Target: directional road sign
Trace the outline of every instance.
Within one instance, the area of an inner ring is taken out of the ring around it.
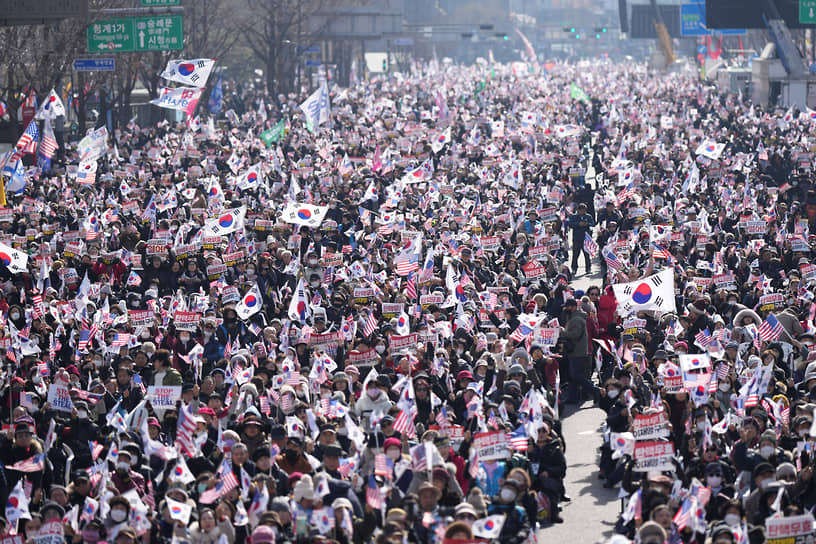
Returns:
[[[111,58],[87,58],[85,59],[75,59],[73,62],[73,71],[115,71],[115,59]]]
[[[96,53],[113,52],[139,52],[183,49],[183,15],[156,15],[150,16],[99,20],[87,26],[87,51]]]
[[[681,36],[709,36],[715,32],[724,35],[742,35],[747,32],[743,29],[710,29],[706,27],[706,13],[704,4],[695,3],[693,4],[681,4]],[[812,0],[815,4],[816,0]]]
[[[805,24],[816,24],[816,0],[799,0],[799,22]]]

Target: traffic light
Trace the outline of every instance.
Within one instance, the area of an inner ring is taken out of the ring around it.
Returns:
[[[576,31],[574,27],[571,27],[570,30],[571,33],[575,33]]]
[[[580,34],[576,34],[576,39],[580,39]]]
[[[607,28],[605,27],[602,28],[602,33],[606,33],[607,32]]]
[[[596,34],[606,33],[609,30],[605,27],[595,27],[594,30]]]
[[[489,24],[480,24],[479,27],[480,30],[493,30],[494,26],[495,25]]]
[[[383,72],[387,72],[388,66],[387,61],[388,60],[384,58],[382,61],[382,70]]]
[[[509,38],[508,39],[508,35],[505,34],[504,36],[503,34],[503,40],[508,40]]]
[[[500,38],[504,40],[508,40],[509,38],[507,34],[505,33],[497,33],[496,32],[495,37]]]
[[[596,39],[600,39],[600,34],[595,33],[597,34],[595,35]]]

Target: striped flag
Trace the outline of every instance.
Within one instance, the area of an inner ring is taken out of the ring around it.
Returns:
[[[59,147],[51,126],[50,120],[46,119],[44,125],[43,137],[38,149],[39,154],[47,159],[51,159],[57,151]]]
[[[773,314],[769,314],[759,328],[759,336],[764,341],[772,341],[777,339],[784,331],[783,326]]]
[[[602,252],[608,268],[612,270],[619,270],[623,265],[622,261],[610,250],[606,250]]]
[[[695,340],[697,344],[704,348],[708,347],[711,343],[713,339],[712,338],[709,332],[709,329],[706,329],[698,332],[695,336]]]
[[[589,233],[585,233],[584,248],[590,256],[590,257],[595,258],[598,254],[599,249],[597,243],[590,237]]]
[[[691,498],[693,499],[686,498],[683,503],[681,509],[676,514],[673,521],[676,526],[678,531],[682,531],[689,523],[691,514],[694,509],[694,503],[696,502],[696,498]]]
[[[673,260],[670,252],[659,244],[653,243],[652,246],[652,257],[656,259],[664,259],[669,261]]]
[[[365,324],[363,330],[363,336],[367,337],[371,336],[375,331],[378,323],[373,310],[370,310]]]
[[[619,205],[624,202],[628,199],[634,196],[636,193],[634,186],[634,180],[627,185],[625,189],[618,194],[617,199]]]
[[[417,299],[416,282],[416,273],[411,271],[408,275],[406,289],[406,294],[409,298],[413,299]]]
[[[128,345],[132,336],[128,333],[117,333],[114,338],[111,345],[114,347],[120,347]]]
[[[182,408],[179,412],[177,423],[177,427],[176,444],[180,447],[181,451],[189,457],[194,457],[198,451],[198,447],[195,442],[193,435],[196,429],[196,425],[191,406],[183,404]]]
[[[211,504],[232,490],[238,487],[239,483],[232,470],[225,470],[215,487],[207,490],[202,493],[199,500],[204,504]]]
[[[385,502],[382,494],[373,475],[370,475],[369,478],[366,491],[366,499],[368,504],[374,509],[381,510],[385,507]]]
[[[45,453],[41,453],[18,462],[10,466],[6,467],[8,469],[26,473],[42,471],[44,469],[45,459]]]
[[[39,140],[39,131],[37,121],[32,120],[24,132],[19,139],[15,147],[15,152],[21,155],[24,154],[32,154],[36,151],[36,146]]]

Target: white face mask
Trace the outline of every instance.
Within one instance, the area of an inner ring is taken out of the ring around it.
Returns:
[[[714,487],[716,488],[721,486],[722,482],[722,477],[720,476],[708,476],[707,479],[707,483],[708,483],[710,487]]]
[[[87,419],[88,417],[88,412],[85,410],[79,410],[78,409],[77,414],[78,419]]]
[[[774,453],[775,449],[773,446],[764,446],[760,447],[760,455],[765,459],[769,458]]]
[[[382,354],[385,350],[385,346],[383,345],[377,345],[375,348],[375,349],[378,354]]]
[[[726,524],[730,527],[735,527],[740,524],[741,518],[738,514],[733,513],[729,513],[724,516],[724,520]]]
[[[370,398],[375,399],[380,396],[380,390],[376,388],[371,388],[367,389],[367,394]]]
[[[703,431],[705,430],[706,425],[705,421],[698,421],[695,426],[697,430],[702,432]]]
[[[722,392],[728,392],[730,389],[730,384],[726,383],[720,383],[718,386],[719,390]]]
[[[118,523],[124,521],[127,517],[127,512],[123,510],[117,509],[113,509],[110,514],[112,520]]]
[[[607,393],[608,397],[612,399],[614,399],[618,397],[619,393],[620,392],[616,389],[610,389]]]
[[[180,337],[179,338],[181,342],[185,343],[189,342],[190,338],[190,336],[188,335],[180,335]]]
[[[320,282],[316,281],[312,281],[314,282],[310,282],[310,286],[313,288],[317,288],[320,286]]]
[[[37,384],[41,383],[42,379],[41,377],[42,376],[36,375],[32,377],[32,379],[33,383]]]
[[[13,312],[9,314],[10,319],[15,320],[19,319],[20,315],[19,312]]]
[[[310,266],[314,266],[317,265],[318,261],[315,259],[310,259],[308,262]]]
[[[513,502],[516,498],[517,494],[514,490],[507,488],[503,488],[500,492],[500,497],[504,502],[508,503]]]

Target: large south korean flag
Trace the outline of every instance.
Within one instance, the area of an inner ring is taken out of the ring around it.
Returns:
[[[288,223],[311,227],[319,227],[328,211],[328,207],[297,203],[288,203],[282,214],[282,220]]]
[[[651,276],[632,282],[613,285],[614,294],[618,302],[618,313],[623,317],[639,311],[651,311],[672,312],[676,311],[674,292],[674,274],[673,269],[667,269]]]

